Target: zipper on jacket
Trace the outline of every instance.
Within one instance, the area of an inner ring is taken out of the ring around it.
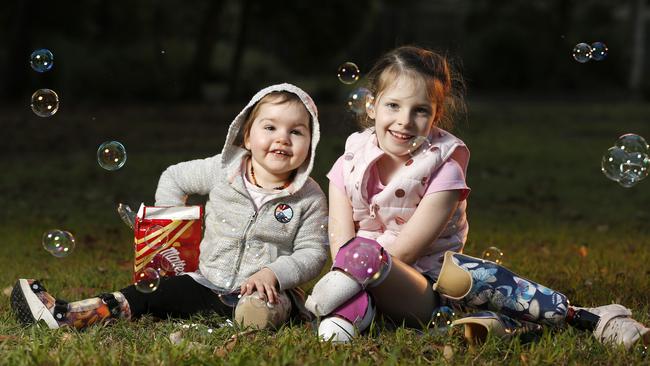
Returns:
[[[242,180],[242,184],[247,197],[250,201],[253,208],[254,206],[254,212],[250,217],[244,231],[243,235],[239,241],[240,245],[238,258],[234,270],[233,276],[230,281],[234,282],[238,276],[246,245],[248,232],[249,232],[259,213],[264,206],[275,200],[276,199],[272,199],[264,203],[258,208],[255,203],[246,186],[244,173],[239,175]],[[232,287],[233,283],[232,283],[227,287]],[[277,197],[278,199],[287,196]]]
[[[258,211],[254,211],[250,217],[246,226],[242,237],[239,242],[240,242],[239,254],[238,257],[235,268],[235,272],[233,275],[233,282],[239,273],[240,267],[242,261],[245,248],[246,244],[246,238],[249,231],[257,216]]]

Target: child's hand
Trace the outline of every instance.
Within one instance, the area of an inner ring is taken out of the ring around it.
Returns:
[[[241,286],[240,292],[242,296],[249,295],[256,291],[261,295],[266,297],[269,303],[275,304],[277,301],[278,295],[276,287],[277,283],[277,279],[274,273],[268,268],[262,268],[262,269],[248,278]]]

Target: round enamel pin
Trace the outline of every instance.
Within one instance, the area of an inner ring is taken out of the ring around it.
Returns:
[[[285,204],[278,204],[275,209],[274,215],[275,215],[276,220],[282,223],[286,223],[290,222],[293,217],[293,210],[289,205]]]

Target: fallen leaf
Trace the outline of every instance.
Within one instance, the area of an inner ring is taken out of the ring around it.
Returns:
[[[443,351],[443,356],[447,361],[451,361],[454,355],[454,351],[452,347],[449,345],[445,345]]]
[[[169,337],[170,342],[174,345],[176,345],[180,344],[183,340],[182,335],[182,331],[178,331],[170,334]]]
[[[232,351],[237,344],[240,338],[251,335],[260,330],[256,329],[251,329],[233,335],[223,346],[216,347],[213,353],[216,356],[221,357],[225,357],[228,353]]]
[[[11,287],[7,287],[2,290],[4,291],[2,291],[5,296],[10,296],[13,288],[10,286]]]
[[[581,245],[579,248],[578,253],[580,256],[584,258],[585,257],[588,255],[588,250],[586,246],[585,245]]]
[[[526,355],[525,354],[521,354],[520,357],[520,359],[523,365],[528,365],[528,359]]]
[[[133,270],[134,264],[132,260],[127,260],[118,263],[118,267],[121,269]]]
[[[609,230],[609,226],[605,224],[601,225],[598,225],[596,228],[597,232],[607,232]]]
[[[18,340],[19,338],[15,336],[7,335],[0,335],[0,342],[2,342],[10,340]]]

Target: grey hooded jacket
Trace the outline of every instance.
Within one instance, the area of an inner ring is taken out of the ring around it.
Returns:
[[[235,291],[250,276],[264,267],[271,269],[277,277],[280,290],[291,289],[318,276],[327,258],[327,217],[326,198],[319,186],[309,175],[312,169],[317,145],[320,135],[316,107],[311,98],[301,89],[291,84],[281,84],[268,87],[258,92],[232,122],[221,154],[206,159],[183,162],[169,167],[161,175],[155,195],[157,206],[175,206],[184,205],[189,194],[209,195],[205,207],[205,233],[200,245],[199,272],[192,277],[207,279],[210,287],[226,292]],[[297,94],[313,118],[310,155],[299,168],[291,185],[275,198],[264,204],[257,210],[244,184],[242,161],[250,155],[249,151],[235,144],[248,111],[264,96],[272,91],[286,91]]]

